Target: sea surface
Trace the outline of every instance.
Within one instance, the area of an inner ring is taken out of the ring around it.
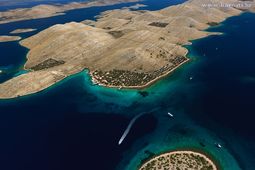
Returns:
[[[255,154],[255,107],[255,67],[254,44],[255,14],[245,13],[239,16],[229,18],[219,26],[213,27],[207,31],[222,32],[222,35],[213,36],[193,41],[191,46],[187,46],[191,61],[170,75],[144,90],[121,90],[102,87],[92,84],[86,70],[70,77],[39,93],[9,100],[0,100],[0,169],[7,170],[68,170],[72,169],[81,170],[134,170],[145,160],[152,155],[170,150],[183,149],[197,150],[208,154],[225,170],[254,170]],[[0,34],[7,34],[11,31],[18,28],[38,28],[36,32],[19,34],[24,38],[55,24],[92,19],[102,11],[133,5],[136,3],[129,3],[103,7],[95,7],[69,11],[66,15],[62,16],[18,22],[0,25]],[[16,42],[0,43],[0,69],[4,70],[4,74],[0,75],[0,82],[5,81],[24,72],[22,67],[26,60],[26,54],[28,50],[22,47]],[[149,0],[141,3],[149,5],[144,9],[155,10],[183,1],[155,0]],[[139,114],[143,115],[136,120],[122,144],[118,145],[119,140],[133,118]],[[215,147],[216,143],[222,144],[222,149]],[[168,117],[167,112],[171,112],[175,118]]]

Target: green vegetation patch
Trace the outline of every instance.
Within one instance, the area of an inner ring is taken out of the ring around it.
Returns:
[[[179,152],[175,152],[164,154],[158,156],[153,158],[144,164],[139,170],[217,170],[216,166],[213,163],[210,159],[203,155],[202,154],[190,152],[181,151]]]
[[[61,65],[65,63],[65,61],[61,60],[57,60],[50,58],[37,65],[30,68],[31,70],[36,71],[46,69],[57,66]]]
[[[129,87],[142,86],[146,85],[150,82],[159,77],[171,71],[182,63],[186,61],[188,59],[184,56],[177,56],[167,60],[169,63],[157,70],[150,72],[143,72],[143,70],[139,71],[135,71],[123,70],[114,69],[109,71],[105,71],[97,70],[92,73],[93,77],[97,82],[98,83],[108,86],[123,87]]]
[[[206,23],[210,26],[216,26],[220,24],[216,22],[208,22],[210,23]]]
[[[115,38],[119,38],[123,36],[124,35],[123,31],[109,31],[111,32],[107,32]]]
[[[148,25],[158,27],[163,27],[163,28],[167,26],[169,23],[155,22],[153,22]]]

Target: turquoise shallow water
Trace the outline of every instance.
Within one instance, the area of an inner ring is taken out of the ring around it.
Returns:
[[[254,61],[253,46],[255,23],[255,14],[246,13],[240,16],[231,18],[224,22],[222,26],[211,28],[210,31],[220,31],[225,35],[208,37],[200,40],[193,41],[193,45],[188,47],[191,61],[170,75],[144,90],[149,94],[143,96],[136,90],[112,89],[93,85],[86,71],[69,77],[63,81],[37,94],[9,100],[0,100],[0,134],[3,138],[0,142],[0,168],[5,170],[30,169],[102,169],[107,170],[117,169],[121,170],[125,169],[130,170],[135,169],[141,162],[151,154],[158,154],[165,151],[186,148],[200,150],[209,154],[221,165],[224,170],[254,169],[255,149],[255,143],[253,107],[255,94],[254,87]],[[134,124],[122,145],[118,145],[119,139],[133,117],[141,112],[146,112]],[[18,59],[9,60],[1,58],[0,62],[9,64],[2,64],[5,68],[15,62],[14,66],[22,65],[23,60],[14,54],[12,55]],[[12,29],[12,23],[5,25],[5,31]],[[219,143],[224,147],[221,149],[215,148],[215,142]],[[167,112],[174,114],[174,120],[168,117]],[[53,23],[53,19],[42,20],[49,24]],[[28,25],[39,21],[32,21],[32,23],[24,22],[23,24]],[[24,55],[27,51],[21,51],[20,54]]]

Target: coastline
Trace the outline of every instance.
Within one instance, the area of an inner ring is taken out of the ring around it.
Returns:
[[[155,83],[157,81],[158,81],[163,78],[173,73],[174,71],[182,66],[188,62],[190,62],[190,59],[186,56],[185,55],[186,59],[186,60],[167,72],[156,78],[150,81],[144,85],[138,86],[117,86],[109,85],[101,83],[95,79],[91,73],[89,71],[89,74],[91,78],[91,80],[93,84],[109,88],[113,88],[126,89],[144,89],[149,87]]]
[[[31,95],[40,93],[48,89],[49,88],[53,87],[53,86],[58,84],[66,79],[70,77],[70,78],[75,75],[83,72],[87,70],[88,72],[86,73],[90,78],[91,83],[95,85],[107,88],[125,89],[143,89],[147,88],[151,86],[157,81],[158,81],[163,78],[169,75],[169,74],[173,74],[175,70],[186,64],[186,63],[191,61],[190,60],[188,57],[184,62],[174,68],[168,72],[155,79],[154,79],[146,84],[147,85],[140,86],[126,87],[110,86],[98,83],[96,83],[93,77],[90,73],[89,69],[85,68],[84,70],[76,72],[69,76],[65,76],[61,79],[51,83],[52,84],[49,84],[43,89],[39,91],[35,91],[24,95],[16,95],[9,97],[2,97],[1,95],[0,100],[16,99],[14,98],[25,97]],[[25,69],[24,70],[32,72],[31,71],[30,69]]]
[[[147,88],[151,86],[157,81],[158,81],[163,78],[170,75],[171,74],[173,74],[175,70],[181,67],[187,63],[191,61],[192,60],[187,57],[187,60],[186,60],[179,65],[172,69],[166,73],[160,76],[155,79],[154,79],[146,84],[141,86],[122,87],[116,86],[111,86],[103,84],[100,83],[95,80],[91,74],[88,68],[85,68],[84,70],[76,72],[69,76],[66,76],[59,80],[48,85],[49,86],[39,91],[35,91],[35,92],[24,95],[25,96],[27,96],[33,94],[39,93],[47,89],[60,82],[65,80],[66,78],[71,77],[76,74],[78,74],[85,71],[86,70],[89,72],[85,73],[91,78],[90,80],[93,85],[96,85],[108,88],[129,89],[143,89]],[[0,99],[11,99],[21,97],[23,96],[13,96],[11,97],[3,98],[2,96]],[[24,67],[24,70],[32,72],[31,71],[31,70]]]
[[[46,88],[36,92],[27,94],[26,95],[16,96],[9,97],[3,98],[1,96],[0,100],[1,102],[6,101],[13,101],[17,100],[21,98],[25,98],[25,99],[34,96],[32,95],[36,95],[46,92],[47,94],[47,91],[55,88],[61,85],[67,81],[70,81],[68,80],[76,78],[76,76],[84,76],[81,74],[87,74],[87,70],[85,68],[85,70],[72,74],[74,75],[68,76],[62,77],[64,78],[60,80],[55,82],[56,83],[53,83]],[[28,71],[30,70],[24,69],[27,71]]]
[[[177,149],[175,150],[174,150],[163,152],[148,158],[144,160],[143,159],[141,163],[138,167],[138,170],[145,170],[146,165],[151,164],[154,162],[153,164],[160,158],[167,157],[171,157],[172,155],[179,154],[179,155],[184,154],[200,156],[200,157],[205,159],[210,165],[212,165],[213,170],[221,170],[221,168],[217,161],[214,157],[209,154],[204,151],[203,151],[200,149]],[[171,161],[170,161],[171,163],[173,162]],[[171,165],[170,162],[169,165]],[[163,160],[162,161],[163,163]]]

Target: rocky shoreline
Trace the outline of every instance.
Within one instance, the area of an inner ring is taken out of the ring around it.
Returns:
[[[174,65],[169,66],[168,64],[164,66],[158,70],[148,73],[138,72],[134,72],[123,70],[112,70],[108,72],[103,72],[99,70],[97,70],[90,74],[92,78],[93,83],[96,84],[107,87],[116,88],[133,88],[138,89],[147,87],[157,80],[167,75],[168,75],[176,69],[178,68],[185,63],[189,61],[190,60],[186,57],[182,56],[183,57],[178,57],[177,61],[178,60]]]

